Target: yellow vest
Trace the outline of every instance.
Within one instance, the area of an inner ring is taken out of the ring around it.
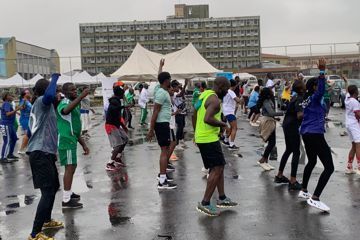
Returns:
[[[199,109],[197,111],[197,116],[195,134],[195,142],[198,143],[210,143],[215,142],[219,140],[220,127],[215,127],[208,124],[204,121],[206,113],[206,111],[205,104],[209,96],[216,94],[213,90],[206,90],[201,95],[200,94],[199,101],[201,101],[201,105]],[[219,112],[215,114],[215,118],[220,121],[221,119],[221,108]]]

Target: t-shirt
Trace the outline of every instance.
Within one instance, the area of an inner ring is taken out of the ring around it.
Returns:
[[[107,109],[106,116],[106,124],[115,126],[118,128],[120,128],[121,124],[122,112],[123,107],[120,99],[116,97],[111,97],[109,100],[108,111]]]
[[[234,99],[236,98],[236,94],[230,88],[227,93],[223,100],[223,114],[226,116],[231,114],[233,115],[235,114],[236,102]]]
[[[126,106],[128,106],[132,104],[134,100],[134,94],[131,94],[129,91],[126,95],[125,93],[125,100],[126,100],[124,104]]]
[[[257,102],[259,97],[259,93],[255,91],[253,91],[250,96],[248,104],[248,108],[251,108],[257,105]]]
[[[1,113],[1,124],[4,125],[10,125],[14,124],[16,116],[16,114],[10,115],[12,116],[7,116],[6,113],[14,111],[14,109],[12,103],[5,101],[2,106]]]
[[[275,87],[271,88],[274,84],[274,81],[270,79],[268,79],[266,83],[266,87],[269,88],[273,89],[272,90],[274,94],[275,92],[275,88],[273,88]]]
[[[57,119],[55,109],[53,104],[45,105],[42,100],[43,96],[37,98],[33,105],[31,109],[29,123],[29,128],[31,135],[29,140],[27,152],[40,151],[52,154],[56,154],[58,147],[58,136]]]
[[[291,88],[287,89],[284,87],[281,98],[285,100],[290,101],[291,99]]]
[[[24,101],[22,98],[19,103],[19,107],[20,106],[24,105],[26,107],[20,111],[20,122],[24,120],[28,120],[30,118],[30,114],[31,108],[32,107],[31,103],[27,100]]]
[[[199,98],[199,97],[201,94],[200,90],[199,88],[195,88],[193,94],[192,105],[194,106],[197,102]]]
[[[297,95],[297,96],[292,98],[289,104],[286,112],[285,115],[283,123],[283,127],[286,131],[287,134],[291,134],[298,135],[300,126],[301,126],[302,120],[298,119],[297,114],[297,113],[302,112],[303,112],[302,104],[303,100],[302,96]]]
[[[330,86],[326,81],[325,85],[325,89],[324,96],[323,95],[324,100],[330,100],[330,91],[329,90]]]
[[[57,108],[57,120],[59,135],[59,149],[63,150],[70,149],[76,149],[78,140],[81,134],[81,126],[80,109],[79,105],[74,109],[67,115],[62,114],[62,111],[69,105],[71,101],[65,97],[59,104]]]
[[[346,121],[346,126],[352,125],[356,124],[359,125],[359,121],[356,118],[355,112],[360,111],[360,103],[354,98],[350,97],[350,95],[348,92],[346,95],[345,101],[346,113],[345,117]]]
[[[177,109],[181,110],[180,113],[181,114],[185,115],[187,110],[186,107],[186,102],[184,98],[185,97],[180,97],[176,96],[179,95],[175,93],[174,96],[173,100],[173,104],[176,108],[177,111]]]
[[[171,117],[171,99],[169,94],[168,91],[167,91],[160,87],[155,93],[154,102],[160,105],[161,105],[161,109],[158,115],[156,122],[159,123],[164,122],[168,122],[169,124]]]
[[[148,94],[148,90],[144,88],[143,88],[140,94],[139,98],[138,103],[141,108],[145,108],[147,103],[149,100]]]
[[[83,100],[82,98],[81,105],[81,109],[84,110],[88,110],[89,112],[90,108],[90,97],[89,96],[85,97]]]

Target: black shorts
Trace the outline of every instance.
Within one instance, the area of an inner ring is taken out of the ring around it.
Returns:
[[[57,159],[56,155],[39,151],[29,152],[29,159],[33,177],[34,188],[40,188],[51,187],[57,190],[60,186],[58,175],[58,171],[55,163]]]
[[[252,114],[260,114],[260,111],[257,106],[252,107],[250,109],[249,118],[250,118]]]
[[[171,136],[170,123],[166,122],[163,122],[159,123],[155,123],[155,127],[154,128],[157,140],[160,147],[166,147],[170,146],[171,138]]]
[[[170,129],[170,141],[172,142],[176,141],[176,138],[175,134],[174,129]]]
[[[215,142],[209,143],[200,143],[196,144],[198,145],[203,161],[205,169],[211,169],[217,166],[224,166],[226,163],[222,150],[221,145],[219,141]]]

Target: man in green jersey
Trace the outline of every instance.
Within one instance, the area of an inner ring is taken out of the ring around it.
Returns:
[[[220,214],[216,207],[215,207],[210,204],[210,200],[216,188],[218,189],[219,199],[216,206],[220,208],[226,208],[238,205],[225,195],[224,186],[224,167],[226,163],[219,140],[220,127],[226,127],[225,123],[221,121],[221,101],[228,92],[230,85],[229,81],[223,77],[218,77],[215,80],[213,89],[204,91],[199,98],[198,102],[195,106],[195,110],[193,118],[193,125],[195,132],[195,142],[199,148],[205,168],[209,170],[209,175],[207,180],[207,184],[204,196],[202,202],[198,202],[197,210],[210,216],[217,216]]]
[[[65,83],[62,89],[65,97],[59,104],[56,111],[57,117],[58,132],[59,136],[58,143],[58,149],[61,166],[65,166],[65,170],[63,182],[64,188],[62,206],[64,208],[81,208],[82,204],[78,202],[80,200],[80,196],[72,192],[71,189],[73,178],[77,165],[77,143],[79,142],[83,148],[85,156],[89,154],[89,149],[81,136],[80,102],[89,94],[89,89],[85,88],[82,93],[78,97],[76,86],[72,83]]]
[[[134,90],[133,88],[129,88],[129,90],[125,95],[125,109],[127,114],[128,122],[128,128],[131,129],[135,129],[132,126],[132,118],[131,107],[132,109],[135,105],[135,103],[134,96],[135,98]]]

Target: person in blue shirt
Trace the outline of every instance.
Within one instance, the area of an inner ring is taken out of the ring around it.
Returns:
[[[312,78],[307,81],[306,86],[306,91],[302,105],[303,109],[303,121],[300,128],[300,133],[303,139],[306,151],[308,162],[305,167],[303,176],[302,189],[299,194],[299,198],[307,199],[307,203],[311,206],[327,212],[331,209],[322,202],[321,202],[319,198],[328,181],[334,170],[334,166],[330,148],[327,143],[324,137],[325,129],[325,125],[326,107],[324,103],[323,98],[325,91],[325,84],[326,80],[325,76],[326,62],[324,59],[320,59],[318,65],[320,72],[320,76],[317,78]],[[311,174],[317,162],[318,156],[325,169],[321,174],[313,195],[308,192],[307,188]]]
[[[259,86],[255,86],[254,91],[251,93],[247,107],[250,109],[250,112],[248,116],[248,119],[250,119],[250,124],[252,125],[256,125],[257,120],[258,120],[260,115],[260,111],[257,106],[257,102],[259,98],[259,94],[260,88]]]
[[[13,95],[6,91],[3,95],[3,103],[1,112],[0,131],[3,137],[3,143],[0,162],[3,163],[8,163],[13,161],[17,161],[19,158],[13,154],[16,143],[18,139],[14,125],[17,111],[18,111],[23,107],[18,106],[14,109],[12,103],[13,99],[14,99]]]
[[[31,94],[29,90],[27,89],[23,91],[22,90],[20,97],[19,106],[23,107],[22,108],[20,112],[20,117],[19,121],[23,131],[23,137],[22,144],[18,152],[18,154],[25,154],[25,150],[28,144],[28,138],[27,133],[29,130],[29,126],[28,128],[29,123],[30,113],[32,105],[30,102],[31,98]]]

